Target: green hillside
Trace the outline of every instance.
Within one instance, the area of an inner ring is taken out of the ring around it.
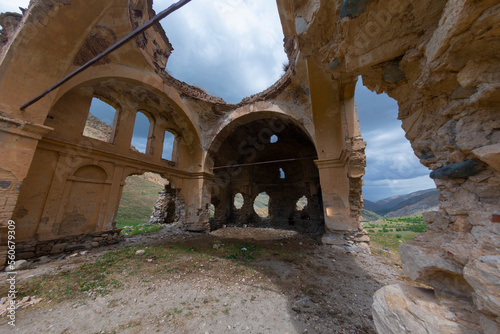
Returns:
[[[364,209],[361,210],[363,221],[365,221],[367,222],[376,220],[380,218],[380,215],[372,211]]]
[[[131,234],[137,234],[135,230],[147,232],[151,231],[153,227],[158,230],[158,226],[148,226],[148,222],[150,218],[153,208],[159,196],[158,192],[162,191],[163,187],[156,183],[144,179],[139,176],[131,176],[126,179],[126,184],[124,187],[116,219],[116,226],[119,228],[125,228],[125,234],[129,228]]]

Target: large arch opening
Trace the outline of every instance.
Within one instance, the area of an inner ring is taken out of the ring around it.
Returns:
[[[386,249],[396,263],[401,263],[399,249],[401,244],[411,240],[418,234],[427,231],[427,227],[423,217],[424,212],[437,211],[439,202],[439,193],[429,175],[429,170],[420,163],[419,159],[415,154],[398,118],[398,102],[384,92],[379,94],[371,91],[363,85],[361,75],[356,85],[355,93],[356,105],[361,131],[367,144],[365,151],[367,160],[366,173],[363,177],[363,207],[362,214],[365,228],[370,234],[370,244],[373,249]]]
[[[321,233],[324,227],[322,204],[318,169],[313,161],[318,158],[315,146],[308,134],[288,118],[264,118],[250,121],[231,128],[230,134],[222,132],[222,142],[215,141],[217,149],[209,152],[213,165],[214,178],[211,203],[215,204],[215,212],[211,222],[211,230],[224,226],[241,226],[285,229],[311,233]],[[297,210],[296,201],[304,195],[310,202],[301,210]],[[241,207],[235,207],[234,200],[236,193],[242,196]],[[279,136],[279,141],[270,140],[274,136]],[[263,193],[268,197],[263,199]]]
[[[127,237],[139,234],[158,231],[161,227],[160,217],[155,217],[156,212],[160,213],[167,212],[167,208],[157,208],[159,201],[167,186],[170,183],[160,175],[152,172],[146,172],[140,175],[131,175],[126,178],[124,184],[115,221],[116,221],[116,227],[123,229],[122,233]],[[152,218],[159,218],[155,220]]]

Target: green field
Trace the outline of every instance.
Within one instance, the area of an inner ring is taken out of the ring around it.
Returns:
[[[370,240],[373,246],[384,249],[387,249],[392,252],[399,254],[399,246],[400,244],[413,239],[416,235],[427,231],[427,226],[421,215],[417,215],[415,216],[388,218],[382,218],[374,222],[368,223],[364,225],[365,229],[370,233]]]
[[[159,196],[158,192],[162,190],[162,186],[156,183],[144,179],[138,176],[131,176],[126,179],[126,184],[124,187],[116,219],[116,228],[123,228],[122,234],[129,236],[151,232],[161,229],[160,225],[148,223],[155,203]]]

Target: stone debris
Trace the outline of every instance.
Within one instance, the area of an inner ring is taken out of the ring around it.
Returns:
[[[135,253],[135,255],[141,255],[145,254],[145,250],[137,250]]]
[[[16,300],[16,310],[18,310],[29,307],[29,306],[33,306],[37,304],[43,300],[42,298],[36,298],[35,296],[29,297],[31,296],[28,296],[24,297],[20,300]],[[10,299],[6,297],[2,297],[0,300],[0,319],[8,313],[8,308],[11,304]]]
[[[4,270],[4,271],[9,272],[10,272],[27,269],[30,263],[28,261],[24,260],[18,260],[11,266],[6,266]]]
[[[167,225],[172,224],[175,222],[180,225],[184,227],[186,220],[185,214],[186,214],[184,202],[180,193],[179,189],[174,189],[167,183],[163,191],[159,192],[160,195],[155,204],[150,218],[149,223],[160,224],[165,224]]]

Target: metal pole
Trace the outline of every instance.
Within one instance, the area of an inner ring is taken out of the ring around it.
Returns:
[[[243,164],[233,165],[224,166],[209,168],[213,170],[227,168],[241,167],[258,165],[267,164],[279,163],[286,162],[296,161],[300,160],[304,160],[317,159],[317,157],[306,157],[302,158],[295,158],[279,160],[260,162]]]
[[[119,48],[131,40],[139,34],[151,27],[151,26],[167,16],[191,1],[192,0],[180,0],[155,16],[145,24],[135,29],[125,37],[108,48],[101,53],[76,70],[69,74],[51,87],[21,106],[20,110],[24,111],[28,107],[35,103],[51,92],[56,89],[103,58]]]

